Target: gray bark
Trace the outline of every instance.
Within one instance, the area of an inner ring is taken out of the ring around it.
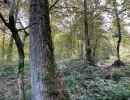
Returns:
[[[49,56],[51,56],[50,51],[50,46],[52,46],[52,41],[50,40],[51,35],[49,31],[50,31],[50,26],[45,26],[49,24],[49,20],[44,17],[39,21],[37,21],[34,25],[30,27],[30,57],[31,75],[31,84],[32,100],[52,100],[47,92],[47,85],[45,81],[42,79],[48,74],[47,67],[51,64],[48,64],[52,62],[53,61],[47,62],[50,60],[51,60]],[[47,9],[45,4],[47,0],[38,0],[40,1],[34,0],[30,0],[30,23],[36,20],[45,13],[46,8]],[[50,17],[48,15],[48,14],[46,16]]]
[[[52,41],[50,25],[49,12],[44,16],[42,15],[49,9],[49,5],[48,0],[40,0],[38,3],[37,0],[30,0],[30,23],[36,20],[40,17],[43,16],[43,18],[38,21],[32,26],[30,28],[30,57],[31,75],[31,84],[32,100],[59,100],[59,98],[62,100],[71,100],[69,96],[61,92],[69,93],[65,90],[64,86],[65,88],[64,84],[61,84],[62,79],[60,79],[61,77],[59,73],[58,75],[58,70],[56,67],[54,57],[54,50]],[[63,88],[60,88],[61,87]]]

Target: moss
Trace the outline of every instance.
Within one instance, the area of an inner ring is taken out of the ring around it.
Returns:
[[[47,92],[51,95],[58,95],[59,93],[59,92],[55,84],[49,84]]]
[[[67,100],[65,96],[64,97],[63,93],[60,93],[57,99],[58,100]]]
[[[61,92],[63,93],[63,94],[66,98],[66,100],[71,100],[70,94],[69,94],[67,89]]]
[[[54,80],[55,74],[54,67],[49,67],[48,65],[47,69],[48,73],[43,79],[44,80],[47,82],[48,88],[47,93],[50,95],[59,95],[59,92],[57,88]]]
[[[42,79],[45,80],[47,82],[48,88],[47,93],[51,95],[58,95],[59,93],[59,92],[55,84],[54,79],[54,78],[49,75],[47,75]]]
[[[20,62],[19,61],[18,68],[18,74],[23,72],[24,64],[23,64]]]
[[[72,100],[69,93],[68,92],[67,88],[66,90],[62,91],[62,93],[60,93],[57,99],[58,100]]]
[[[49,74],[48,74],[42,79],[45,80],[47,83],[48,87],[48,91],[47,92],[51,95],[52,95],[54,94],[52,93],[57,94],[58,91],[54,81],[54,78]]]
[[[47,67],[48,75],[53,78],[55,77],[55,72],[54,67]]]
[[[48,88],[47,93],[52,96],[53,95],[57,96],[57,100],[71,100],[71,98],[69,94],[67,89],[63,90],[65,91],[59,92],[59,90],[57,88],[56,84],[54,80],[55,76],[55,69],[54,71],[55,66],[50,67],[48,66],[47,68],[48,74],[42,79],[45,80],[47,83]]]
[[[47,80],[45,81],[51,84],[52,83],[53,85],[54,81],[54,78],[49,76],[50,75],[46,75],[43,79],[43,80]]]

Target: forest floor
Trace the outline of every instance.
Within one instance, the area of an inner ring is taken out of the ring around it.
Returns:
[[[130,65],[128,61],[126,64],[127,65],[119,68],[115,67],[111,67],[112,63],[106,63],[108,62],[103,63],[99,63],[95,66],[85,66],[87,65],[83,62],[81,61],[75,61],[71,62],[65,62],[63,63],[65,64],[61,65],[61,69],[64,73],[65,81],[70,93],[74,99],[75,100],[130,100]]]
[[[4,63],[5,64],[1,64],[0,67],[0,100],[19,100],[18,98],[18,94],[19,90],[18,92],[17,77],[17,64],[12,63],[8,64]],[[26,100],[31,100],[30,85],[30,72],[29,74],[30,70],[30,66],[27,64],[25,64],[24,77],[24,83],[26,95]]]
[[[59,69],[64,75],[64,78],[65,82],[70,94],[74,100],[130,100],[130,64],[129,62],[125,63],[127,65],[121,68],[111,67],[111,63],[106,63],[108,62],[102,63],[97,63],[97,65],[93,66],[87,66],[84,62],[80,61],[76,60],[78,61],[71,61],[73,62],[67,61],[63,61],[57,62]],[[16,75],[17,71],[16,65],[10,64],[1,64],[0,67],[0,100],[18,100],[18,92],[17,79]],[[30,69],[28,64],[25,64],[24,80],[25,84],[26,96],[26,100],[31,100],[30,97],[31,97],[30,86],[30,76],[29,72]]]

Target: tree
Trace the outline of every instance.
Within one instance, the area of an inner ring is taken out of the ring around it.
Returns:
[[[5,25],[11,32],[16,44],[18,52],[19,59],[18,66],[18,82],[19,92],[19,96],[20,100],[25,100],[24,87],[23,77],[24,65],[24,45],[25,39],[28,35],[28,34],[24,29],[25,34],[22,41],[22,39],[21,39],[18,33],[18,30],[15,25],[14,10],[14,4],[15,4],[14,0],[12,0],[11,2],[10,0],[10,5],[9,18],[9,22],[6,22],[5,18],[3,17],[1,13],[0,12],[0,17],[3,22]]]
[[[12,55],[13,57],[12,52],[13,46],[13,42],[14,38],[13,40],[13,35],[11,35],[10,40],[10,41],[8,49],[7,61],[9,62],[12,61]],[[15,12],[15,17],[14,22],[15,20],[15,26],[18,18],[18,14],[19,10],[20,0],[17,0],[16,5],[14,6],[16,6],[15,10],[16,14]]]
[[[120,53],[120,48],[122,40],[122,29],[121,25],[122,27],[121,20],[123,20],[123,18],[121,16],[127,15],[128,17],[127,13],[129,12],[127,12],[129,8],[129,4],[128,0],[123,1],[123,0],[120,1],[116,0],[111,0],[113,1],[109,0],[110,1],[107,0],[106,0],[107,2],[106,1],[106,5],[109,5],[107,9],[107,11],[111,14],[112,14],[114,20],[112,21],[116,21],[117,33],[116,35],[115,33],[115,37],[119,38],[118,39],[116,49],[116,53],[117,59],[114,63],[114,64],[111,65],[114,66],[123,66],[124,64],[125,63],[121,62]]]
[[[90,41],[88,31],[88,23],[87,10],[87,0],[84,0],[84,19],[85,31],[84,30],[85,34],[86,46],[86,59],[89,65],[90,63],[91,65],[92,60],[91,62],[91,54]]]
[[[54,56],[54,49],[51,34],[50,22],[48,8],[49,10],[49,5],[48,0],[40,0],[38,3],[37,0],[30,0],[30,23],[38,19],[42,16],[43,16],[42,18],[30,27],[30,57],[31,75],[31,84],[32,100],[69,100],[71,99],[67,98],[67,95],[65,95],[67,92],[63,85],[62,82],[60,84],[62,88],[57,87],[59,86],[57,82],[58,78],[58,76],[56,76],[61,74],[56,74],[57,70],[55,63]],[[40,7],[39,5],[40,3]],[[44,15],[45,13],[45,17]],[[59,90],[60,88],[60,92]],[[57,1],[58,3],[58,0]]]
[[[120,45],[122,37],[121,36],[121,28],[119,15],[117,9],[117,4],[116,0],[114,0],[113,4],[114,8],[115,15],[116,17],[117,25],[118,35],[117,48],[117,57],[120,62]]]

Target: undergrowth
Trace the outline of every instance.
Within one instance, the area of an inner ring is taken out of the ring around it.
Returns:
[[[85,63],[84,63],[80,61],[76,61],[71,63],[69,62],[65,62],[65,63],[61,65],[65,67],[61,68],[61,69],[64,73],[65,77],[65,82],[67,86],[68,87],[71,94],[74,99],[75,100],[130,100],[130,82],[127,78],[125,82],[124,83],[124,79],[130,75],[130,68],[123,68],[116,70],[107,71],[103,70],[97,66],[86,66]],[[111,74],[111,75],[110,79],[105,79],[105,75],[107,74]]]

